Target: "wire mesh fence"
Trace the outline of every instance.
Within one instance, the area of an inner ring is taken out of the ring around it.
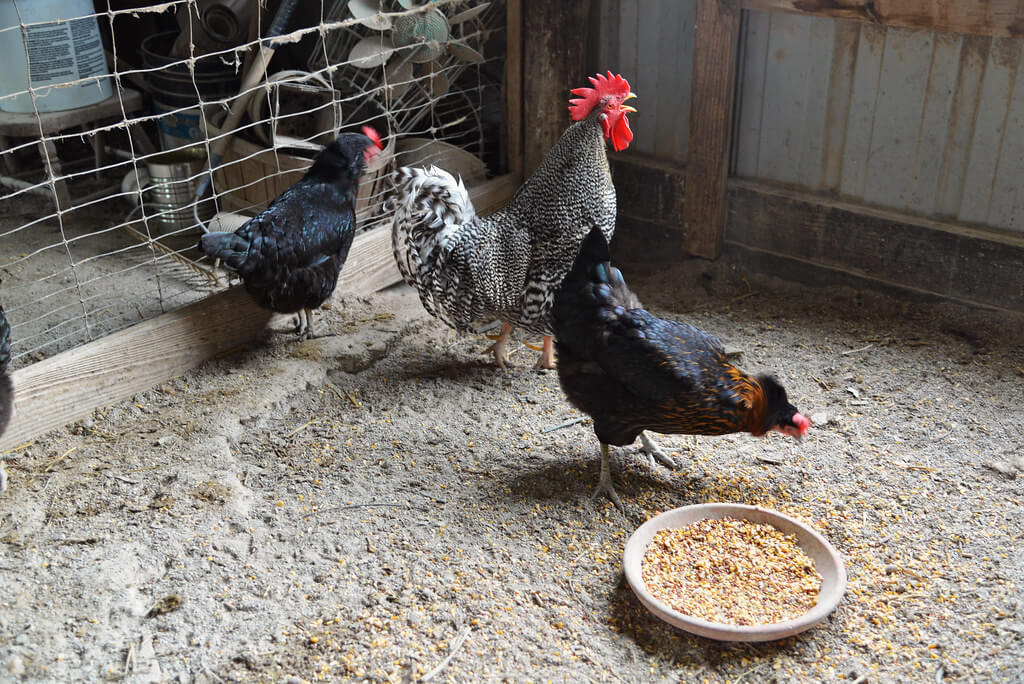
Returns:
[[[229,282],[195,247],[202,230],[233,229],[300,178],[321,146],[340,133],[369,125],[381,132],[385,145],[362,181],[356,208],[361,230],[379,230],[387,220],[382,205],[395,164],[438,164],[472,183],[503,171],[505,3],[473,0],[331,0],[261,4],[248,0],[178,0],[139,8],[125,0],[0,0],[0,56],[13,67],[0,83],[0,299],[12,324],[16,367],[38,360],[209,295]]]

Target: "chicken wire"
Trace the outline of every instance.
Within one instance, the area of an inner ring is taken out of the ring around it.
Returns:
[[[0,110],[0,280],[0,300],[13,327],[15,366],[24,365],[197,300],[226,287],[230,279],[195,248],[202,230],[232,229],[299,178],[317,149],[339,132],[373,124],[385,138],[384,166],[365,176],[357,205],[361,230],[386,229],[383,202],[391,169],[398,163],[437,164],[465,177],[469,185],[501,170],[501,78],[504,55],[505,3],[470,0],[435,0],[424,5],[408,0],[318,2],[319,16],[301,26],[295,20],[275,39],[248,38],[228,47],[202,51],[201,21],[214,5],[255,12],[248,35],[265,36],[273,14],[252,9],[255,3],[178,0],[150,7],[115,9],[44,21],[19,18],[17,24],[0,30],[0,41],[29,39],[36,31],[68,20],[95,19],[103,30],[109,72],[70,81],[59,88],[93,88],[106,78],[112,86],[109,117],[93,119],[98,104],[63,112],[41,112],[45,88],[0,91],[0,107],[20,96],[31,98],[31,113],[12,116]],[[142,17],[173,12],[188,35],[185,54],[157,65],[143,63],[137,54],[118,54],[117,32]],[[238,83],[263,55],[259,47],[299,46],[313,44],[302,64],[279,59],[280,48],[260,81],[239,91]],[[155,83],[160,75],[189,74],[196,104],[161,105]],[[235,81],[215,96],[200,81],[208,65],[217,66]],[[234,131],[223,130],[229,109],[250,98]],[[32,134],[10,134],[6,122],[31,120]],[[159,180],[168,169],[180,173],[171,183]],[[207,161],[227,144],[210,174]],[[206,184],[210,190],[197,201],[194,189]],[[441,34],[431,33],[430,21],[442,26]],[[28,6],[26,0],[13,0],[16,10]]]

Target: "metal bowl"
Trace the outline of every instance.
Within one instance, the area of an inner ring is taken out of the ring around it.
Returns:
[[[686,506],[661,513],[640,526],[629,539],[625,548],[623,564],[627,581],[641,603],[657,617],[683,630],[709,638],[724,641],[768,641],[781,639],[806,630],[824,620],[837,606],[845,591],[846,583],[846,572],[840,555],[828,541],[810,526],[774,510],[741,504],[714,503]],[[823,581],[815,607],[800,617],[779,623],[741,626],[711,622],[678,612],[656,598],[647,590],[641,574],[642,560],[656,532],[662,529],[679,529],[704,519],[718,519],[728,517],[769,524],[786,534],[793,534],[802,550],[812,559]]]

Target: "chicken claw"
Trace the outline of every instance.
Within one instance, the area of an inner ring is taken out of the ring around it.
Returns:
[[[500,333],[497,337],[492,337],[488,335],[488,339],[495,339],[494,343],[482,352],[484,354],[489,353],[493,353],[497,366],[502,370],[507,370],[508,357],[505,353],[506,344],[514,327],[511,324],[503,322]]]
[[[609,445],[601,443],[601,468],[599,484],[591,495],[591,499],[596,498],[599,494],[604,493],[613,503],[618,508],[620,512],[624,511],[622,503],[614,488],[610,473],[609,456]]]
[[[552,336],[544,336],[543,343],[542,352],[535,365],[534,368],[539,370],[544,369],[550,370],[556,368],[553,350],[553,340]]]
[[[659,446],[647,435],[646,431],[641,431],[640,436],[642,443],[639,451],[647,456],[647,462],[651,469],[656,469],[659,462],[670,470],[674,470],[679,467],[675,460],[664,450]]]

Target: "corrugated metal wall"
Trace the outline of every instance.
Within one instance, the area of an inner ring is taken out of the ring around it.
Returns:
[[[733,172],[738,175],[788,183],[888,208],[1024,232],[1024,41],[874,26],[870,24],[775,13],[745,12],[741,38]],[[696,3],[689,0],[599,0],[601,23],[599,54],[600,68],[622,71],[638,94],[633,151],[675,163],[686,163]]]
[[[752,12],[746,14],[741,40],[739,102],[733,164],[736,175],[780,181],[889,208],[1024,231],[1024,64],[1021,39],[998,39],[916,30],[884,28],[858,22]]]
[[[696,3],[691,1],[667,0],[599,0],[602,21],[599,51],[599,69],[623,73],[638,96],[635,105],[639,111],[630,118],[635,137],[630,149],[643,154],[681,163],[685,162],[688,143],[692,65]]]

